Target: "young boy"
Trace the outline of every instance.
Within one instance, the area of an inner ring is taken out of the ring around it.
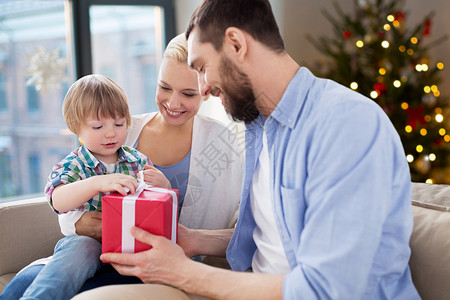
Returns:
[[[155,169],[146,165],[152,165],[147,157],[136,150],[123,145],[131,119],[127,98],[123,90],[113,80],[101,75],[88,75],[75,82],[68,91],[63,104],[63,114],[68,128],[80,138],[82,145],[57,164],[54,167],[49,177],[45,192],[51,206],[56,213],[64,213],[71,210],[94,211],[101,211],[101,199],[103,195],[113,191],[126,195],[126,188],[133,194],[138,184],[136,178],[140,170],[148,169],[156,175],[156,182],[163,182],[163,187],[170,188],[170,184],[163,174]],[[95,239],[84,236],[69,236],[62,239],[57,243],[53,257],[27,289],[21,299],[70,299],[75,295],[87,279],[93,276],[100,265],[101,244]]]

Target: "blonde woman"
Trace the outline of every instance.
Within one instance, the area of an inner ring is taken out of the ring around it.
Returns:
[[[202,96],[199,92],[196,72],[190,69],[187,64],[187,41],[182,33],[172,39],[165,51],[159,73],[156,97],[158,111],[140,115],[132,116],[132,124],[129,129],[125,144],[135,148],[150,158],[156,168],[163,172],[174,188],[180,190],[180,223],[188,228],[199,229],[215,229],[230,228],[236,221],[240,195],[242,171],[243,141],[239,142],[235,134],[222,123],[211,118],[197,114],[203,101],[208,100],[208,96]],[[85,215],[81,219],[71,220],[71,222],[61,221],[66,229],[65,235],[77,233],[101,238],[100,230],[93,232],[92,227],[87,225],[95,221],[94,216]]]

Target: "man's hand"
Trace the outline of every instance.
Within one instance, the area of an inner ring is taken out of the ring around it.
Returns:
[[[247,272],[236,272],[212,267],[202,263],[196,262],[186,257],[181,247],[164,237],[153,235],[136,227],[132,227],[131,232],[136,239],[153,247],[149,250],[134,254],[120,253],[107,253],[100,256],[101,260],[111,262],[114,268],[122,275],[137,276],[145,283],[155,283],[173,286],[188,293],[201,295],[215,299],[281,299],[284,275],[276,274],[258,274]],[[217,241],[217,237],[211,238],[213,230],[202,238],[202,240]],[[219,237],[225,237],[229,231],[219,231]],[[193,235],[204,235],[198,230],[192,230]],[[214,250],[218,247],[207,247]]]
[[[97,211],[86,211],[81,217],[75,224],[76,232],[78,235],[82,235],[91,237],[101,242],[102,240],[102,213]]]
[[[153,248],[149,250],[134,254],[118,253],[107,253],[100,256],[100,260],[112,263],[113,267],[122,275],[135,276],[139,277],[144,283],[158,283],[176,286],[180,286],[182,278],[180,270],[186,270],[192,262],[184,253],[181,247],[164,237],[158,236],[151,234],[146,231],[136,227],[132,227],[131,232],[135,239],[152,246]]]

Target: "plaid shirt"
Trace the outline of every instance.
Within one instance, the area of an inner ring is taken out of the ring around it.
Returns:
[[[53,208],[51,196],[55,188],[62,184],[66,184],[85,179],[94,176],[108,174],[107,170],[103,163],[90,153],[90,151],[82,146],[75,150],[61,161],[54,166],[50,175],[45,189],[45,193],[51,207],[56,213],[60,213]],[[139,172],[144,169],[145,164],[152,164],[148,158],[143,154],[132,148],[123,145],[119,150],[119,158],[116,164],[114,173],[120,173],[130,175],[136,177]],[[100,192],[76,210],[83,211],[101,211],[101,199],[105,193]]]

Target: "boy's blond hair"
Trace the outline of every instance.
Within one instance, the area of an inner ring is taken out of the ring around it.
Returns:
[[[184,32],[183,34],[178,35],[171,40],[168,44],[164,52],[163,57],[165,58],[169,58],[174,59],[180,63],[187,63],[188,52],[187,51],[187,43]]]
[[[86,119],[90,117],[97,118],[126,118],[127,127],[131,126],[131,115],[129,109],[127,96],[122,88],[111,79],[105,76],[97,74],[91,74],[83,77],[73,83],[66,95],[63,104],[63,115],[69,130],[78,135],[82,126],[86,124]]]

